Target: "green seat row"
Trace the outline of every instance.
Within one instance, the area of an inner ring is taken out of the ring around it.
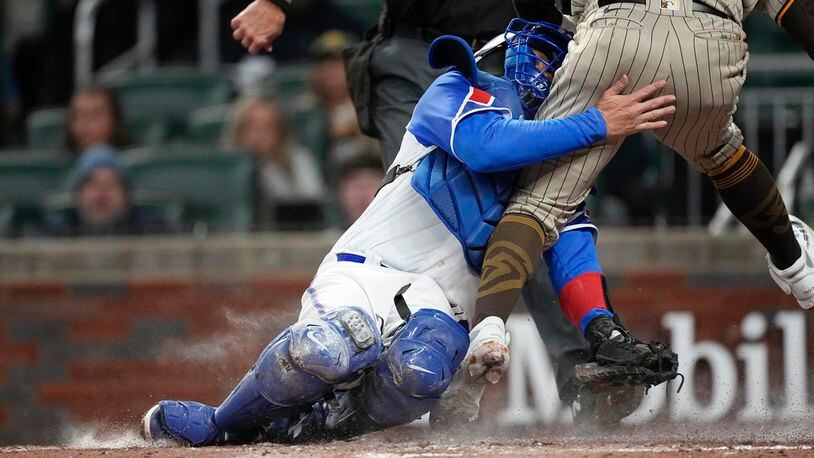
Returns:
[[[157,145],[167,141],[183,140],[198,143],[213,143],[219,140],[229,115],[233,98],[233,87],[229,79],[221,76],[200,74],[192,71],[164,70],[149,74],[129,76],[115,81],[110,84],[118,93],[123,109],[124,119],[130,139],[137,144]],[[28,146],[36,148],[61,146],[68,111],[63,108],[43,108],[30,113],[26,121]],[[306,92],[309,68],[304,65],[281,65],[276,69],[264,91],[272,93],[283,101]]]
[[[233,91],[231,81],[226,77],[182,71],[163,71],[150,74],[132,76],[114,81],[110,86],[116,90],[122,104],[124,120],[128,127],[128,132],[134,141],[141,144],[153,144],[170,139],[185,138],[188,115],[193,109],[204,106],[227,103],[232,99]]]
[[[45,108],[36,110],[30,113],[26,120],[26,133],[28,146],[32,148],[44,148],[57,146],[62,141],[65,130],[65,124],[67,120],[67,109],[59,107],[57,108]]]
[[[65,188],[72,161],[65,156],[43,151],[5,151],[0,154],[0,208],[4,208],[5,217],[1,218],[0,235],[5,236],[35,232],[42,226],[42,218],[41,204],[50,192]]]
[[[185,145],[169,145],[129,150],[125,157],[135,188],[144,189],[182,201],[185,211],[183,220],[189,225],[215,232],[244,232],[251,230],[254,220],[254,159],[250,155],[235,151],[224,151],[213,148],[196,147]]]
[[[163,71],[152,74],[127,76],[113,82],[109,85],[116,90],[122,106],[124,120],[130,140],[138,144],[157,144],[169,140],[188,137],[188,120],[190,113],[197,108],[229,103],[234,95],[231,82],[228,78],[191,72],[173,71]],[[26,123],[28,145],[32,147],[59,147],[63,137],[68,112],[63,108],[46,108],[34,111],[28,117]]]
[[[183,209],[182,221],[185,228],[218,232],[249,231],[254,223],[254,165],[252,157],[244,153],[177,145],[164,147],[144,148],[128,152],[124,158],[129,168],[134,189],[149,194],[151,203],[161,206],[163,202],[170,206],[180,202]],[[0,152],[0,235],[8,236],[36,234],[42,226],[44,213],[50,197],[69,190],[69,181],[74,161],[63,155],[34,151],[16,151],[12,152]]]

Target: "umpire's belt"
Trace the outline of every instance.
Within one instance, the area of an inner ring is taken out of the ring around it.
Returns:
[[[694,12],[698,12],[710,14],[719,17],[732,20],[732,18],[727,14],[703,3],[696,1],[692,1],[692,9]],[[598,0],[598,7],[604,7],[612,4],[621,3],[646,4],[648,0]]]

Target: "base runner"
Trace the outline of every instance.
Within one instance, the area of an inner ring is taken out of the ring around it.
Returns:
[[[743,144],[743,136],[732,118],[740,89],[745,80],[748,53],[741,21],[756,7],[771,12],[804,45],[812,39],[800,36],[800,21],[808,21],[812,1],[790,0],[781,8],[783,0],[574,0],[571,5],[577,19],[577,29],[562,68],[556,73],[549,97],[537,112],[537,119],[553,119],[580,112],[597,102],[603,88],[623,75],[630,77],[632,91],[658,80],[668,80],[665,92],[676,96],[676,113],[668,118],[670,124],[655,131],[656,137],[709,177],[725,204],[766,249],[770,275],[785,293],[792,294],[802,309],[814,308],[814,230],[789,214],[773,178],[760,159]],[[507,318],[524,285],[533,274],[533,269],[506,270],[505,265],[539,255],[556,241],[561,230],[586,198],[595,180],[615,154],[623,139],[612,138],[584,149],[525,169],[519,176],[517,190],[502,221],[497,226],[485,259],[476,308],[474,325],[489,316]],[[533,77],[521,82],[530,94],[541,91]]]

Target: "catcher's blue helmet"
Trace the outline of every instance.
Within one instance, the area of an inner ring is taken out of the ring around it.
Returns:
[[[510,23],[504,35],[507,46],[505,61],[505,78],[514,84],[523,104],[527,116],[533,115],[549,94],[552,81],[546,74],[552,75],[561,65],[567,53],[568,44],[574,35],[557,25],[546,22],[531,22],[516,17]]]

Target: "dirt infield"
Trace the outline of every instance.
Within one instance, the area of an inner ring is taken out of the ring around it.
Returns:
[[[63,446],[50,447],[18,446],[0,448],[3,455],[43,457],[54,456],[172,457],[190,457],[275,456],[321,458],[355,456],[369,458],[392,457],[446,457],[533,456],[639,457],[656,456],[724,456],[735,455],[752,457],[763,456],[798,457],[814,455],[814,428],[808,423],[796,425],[777,425],[768,427],[724,426],[715,425],[648,428],[623,428],[611,434],[598,434],[594,432],[555,431],[550,429],[519,428],[502,431],[499,435],[470,432],[470,436],[432,434],[423,429],[408,427],[369,435],[358,440],[306,445],[255,444],[247,446],[195,449],[180,447],[151,447],[129,430],[119,433],[94,430],[74,433],[74,437]]]
[[[686,448],[670,446],[648,447],[567,447],[547,444],[495,443],[485,442],[467,446],[450,446],[435,444],[407,443],[383,444],[361,441],[356,443],[287,447],[277,446],[217,447],[204,450],[192,449],[164,448],[90,449],[38,448],[15,447],[0,449],[0,453],[6,455],[39,457],[66,456],[156,457],[272,457],[276,456],[295,457],[346,457],[351,456],[367,458],[412,457],[473,457],[518,456],[625,457],[724,456],[733,455],[751,457],[773,456],[782,457],[797,457],[812,456],[811,446],[786,446],[700,447]]]

